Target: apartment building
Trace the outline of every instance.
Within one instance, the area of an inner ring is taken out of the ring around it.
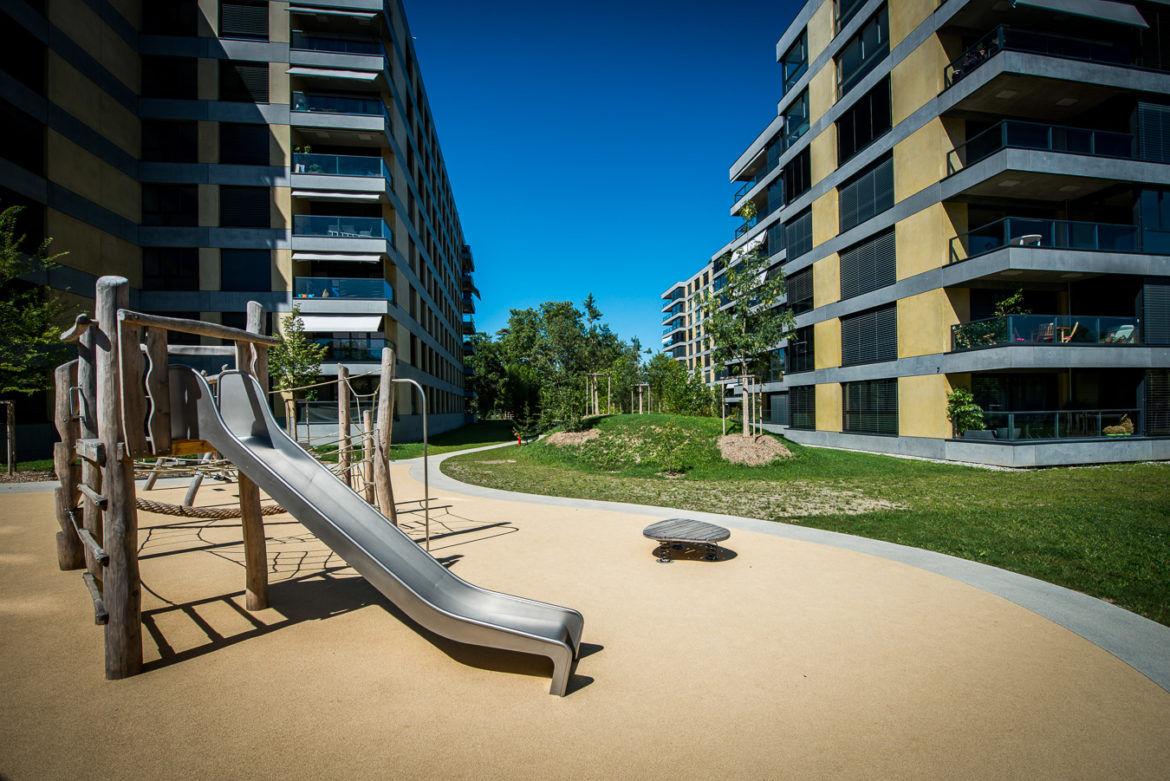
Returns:
[[[773,421],[797,442],[937,458],[1020,466],[1170,458],[1170,7],[1163,2],[1080,0],[809,0],[777,43],[782,95],[774,118],[729,170],[735,191],[732,215],[752,201],[757,212],[713,258],[755,241],[787,279],[787,304],[796,312],[796,335],[777,348],[767,392]],[[986,429],[956,431],[946,415],[948,393],[966,387],[983,410]],[[716,261],[666,293],[682,300],[697,279],[717,284],[722,272]],[[681,339],[683,361],[703,354],[701,333],[696,343]]]
[[[0,94],[9,142],[0,153],[0,205],[25,205],[19,228],[31,236],[52,236],[55,249],[69,252],[46,282],[82,309],[98,275],[116,273],[130,278],[133,308],[243,326],[247,300],[260,300],[271,314],[269,330],[280,329],[280,315],[298,305],[307,331],[328,349],[323,371],[335,375],[340,362],[353,374],[376,371],[384,345],[397,349],[399,374],[424,385],[431,433],[461,425],[465,419],[463,344],[474,308],[473,259],[464,238],[401,0],[167,0],[4,0],[1,4]],[[396,438],[421,432],[421,400],[413,393],[401,392]]]

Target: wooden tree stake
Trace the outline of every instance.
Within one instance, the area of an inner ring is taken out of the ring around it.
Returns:
[[[382,360],[374,458],[374,479],[379,508],[388,519],[397,526],[397,515],[389,472],[388,457],[391,440],[395,399],[395,356],[393,348],[385,347],[382,353]]]
[[[239,470],[238,475],[239,496],[246,571],[245,607],[249,610],[261,610],[268,607],[268,564],[264,526],[258,485]],[[236,346],[237,369],[256,377],[260,384],[260,392],[264,393],[267,377],[260,377],[257,371],[256,348],[261,345],[237,341]],[[247,304],[247,331],[260,334],[263,327],[263,308],[258,302],[252,301]],[[266,396],[258,401],[265,406],[268,402]]]

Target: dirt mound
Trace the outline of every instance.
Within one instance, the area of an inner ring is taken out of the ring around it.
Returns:
[[[583,444],[600,436],[600,431],[596,427],[588,430],[580,432],[557,432],[547,437],[546,441],[550,445],[554,446],[579,445]]]
[[[753,437],[745,437],[740,434],[724,435],[719,440],[719,448],[723,459],[732,463],[754,466],[766,464],[778,458],[792,458],[792,452],[775,438],[764,435]]]

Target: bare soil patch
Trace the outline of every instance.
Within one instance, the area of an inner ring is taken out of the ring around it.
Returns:
[[[58,479],[53,471],[21,471],[10,474],[6,472],[0,471],[0,483],[11,483],[50,481]]]
[[[719,440],[719,448],[722,456],[727,462],[752,466],[760,466],[779,458],[791,458],[792,454],[790,450],[776,439],[768,436],[745,437],[740,434],[723,435]]]
[[[580,432],[557,432],[549,436],[546,441],[550,445],[559,447],[569,445],[580,445],[599,437],[601,432],[596,427],[588,430]]]

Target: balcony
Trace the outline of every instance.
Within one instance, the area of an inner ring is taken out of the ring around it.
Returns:
[[[1144,434],[1142,412],[1138,409],[1111,409],[1081,410],[994,411],[982,413],[986,430],[965,432],[962,439],[1010,442],[1068,439],[1120,439],[1131,436]]]
[[[292,92],[292,101],[291,112],[312,112],[330,114],[344,114],[370,116],[381,116],[388,119],[386,108],[380,98],[368,98],[348,96],[315,94],[296,91]]]
[[[951,326],[951,352],[1002,346],[1073,346],[1102,345],[1111,346],[1140,344],[1140,320],[1133,317],[1105,317],[1066,315],[1010,315],[978,320]]]
[[[474,319],[470,316],[464,315],[462,319],[462,334],[469,335],[476,333]]]
[[[348,217],[305,215],[295,215],[293,223],[293,236],[310,237],[384,239],[392,242],[392,231],[382,218],[370,217]]]
[[[1115,158],[1131,159],[1135,157],[1134,135],[1129,134],[1011,120],[1005,120],[976,135],[947,155],[947,172],[949,176],[1005,148],[1016,148]]]
[[[982,226],[974,230],[951,239],[949,263],[955,263],[1009,246],[1126,253],[1170,254],[1170,237],[1159,231],[1142,231],[1138,226],[1132,225],[1011,217],[1007,217]]]
[[[290,48],[296,50],[300,50],[367,55],[381,55],[385,52],[381,41],[375,40],[362,40],[332,37],[309,34],[299,30],[292,30]]]
[[[382,178],[389,182],[391,175],[382,157],[324,154],[294,153],[292,157],[293,173],[303,174]]]
[[[313,341],[326,347],[325,361],[338,362],[361,362],[370,361],[377,362],[381,361],[382,351],[387,345],[387,340],[383,338],[357,338],[320,338]]]
[[[390,283],[381,278],[337,278],[315,277],[295,277],[294,282],[294,297],[299,299],[310,298],[368,299],[394,301],[393,289]]]
[[[947,89],[976,70],[1000,51],[1015,51],[1111,65],[1132,66],[1135,62],[1133,50],[1123,44],[1047,34],[1013,28],[1001,25],[993,29],[946,66],[943,74]]]
[[[474,314],[476,310],[474,300],[470,294],[465,294],[461,296],[462,313],[467,314]]]

